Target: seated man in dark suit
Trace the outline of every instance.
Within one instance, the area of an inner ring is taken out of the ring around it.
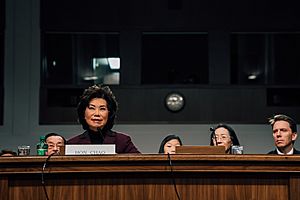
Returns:
[[[294,143],[297,138],[297,125],[295,121],[291,118],[290,117],[285,115],[279,114],[269,119],[269,121],[272,127],[273,133],[274,142],[276,147],[276,149],[268,153],[269,154],[287,155],[300,154],[300,151],[296,150],[294,147]]]

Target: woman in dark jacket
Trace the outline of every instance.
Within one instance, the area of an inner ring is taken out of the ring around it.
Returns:
[[[77,108],[78,118],[85,132],[68,140],[67,144],[116,144],[116,153],[140,153],[136,147],[131,140],[130,136],[126,134],[118,132],[112,130],[118,107],[118,104],[112,92],[108,86],[94,85],[85,90],[81,97]]]

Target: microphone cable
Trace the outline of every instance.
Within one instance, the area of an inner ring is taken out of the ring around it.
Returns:
[[[181,200],[180,196],[177,189],[175,178],[174,179],[173,167],[170,155],[168,152],[168,158],[169,164],[171,171],[172,180],[173,184],[176,194],[178,200]]]
[[[51,154],[46,158],[46,159],[43,165],[42,170],[41,177],[41,181],[43,188],[44,193],[46,197],[46,200],[49,200],[48,194],[46,189],[44,176],[44,172],[48,162],[49,162],[50,158],[55,154],[56,154],[55,152]]]

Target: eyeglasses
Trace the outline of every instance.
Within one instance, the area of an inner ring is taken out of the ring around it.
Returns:
[[[223,135],[225,136],[218,137],[220,136],[216,136],[212,139],[223,141],[231,139],[230,138],[230,137]]]
[[[61,144],[48,144],[48,148],[52,148],[56,147],[59,148],[65,145]]]

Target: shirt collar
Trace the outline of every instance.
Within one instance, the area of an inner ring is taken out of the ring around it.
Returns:
[[[293,148],[288,152],[287,153],[287,154],[282,153],[278,148],[276,148],[277,154],[280,155],[293,155],[294,151],[294,148]]]

